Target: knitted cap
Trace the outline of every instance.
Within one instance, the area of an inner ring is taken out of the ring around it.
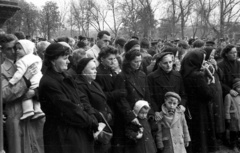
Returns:
[[[233,81],[233,89],[234,89],[240,86],[240,78],[235,78]]]
[[[137,115],[138,115],[139,112],[143,106],[147,106],[149,109],[150,107],[148,102],[143,100],[140,100],[136,102],[134,106],[133,110],[136,116]]]
[[[77,72],[76,70],[77,74],[81,74],[84,69],[88,63],[92,60],[94,59],[92,58],[84,58],[80,60],[77,65]]]
[[[174,92],[168,92],[165,94],[165,98],[169,97],[173,97],[177,98],[179,103],[181,102],[181,97],[179,96],[180,95]]]
[[[132,47],[136,45],[140,45],[138,41],[136,40],[131,40],[127,42],[124,47],[126,53],[127,52],[128,52]]]

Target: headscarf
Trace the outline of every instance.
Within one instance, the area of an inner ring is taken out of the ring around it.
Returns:
[[[203,52],[199,50],[191,50],[193,51],[189,51],[185,56],[181,64],[181,68],[180,73],[181,73],[183,78],[187,77],[189,75],[194,71],[199,71],[201,68],[203,62],[204,56],[204,52]]]
[[[205,60],[207,61],[207,59],[208,61],[213,50],[213,48],[211,47],[207,47],[205,48],[204,49],[204,50],[206,54]]]

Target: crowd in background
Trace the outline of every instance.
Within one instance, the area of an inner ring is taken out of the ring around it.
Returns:
[[[224,145],[240,153],[239,133],[240,129],[240,49],[238,45],[229,43],[222,39],[218,42],[210,40],[192,39],[188,41],[182,40],[151,40],[134,36],[128,39],[120,37],[113,39],[108,31],[99,31],[95,41],[83,36],[73,38],[69,37],[61,37],[47,41],[43,39],[32,40],[19,31],[13,34],[0,33],[0,40],[1,49],[3,54],[2,67],[2,85],[4,113],[4,141],[6,153],[122,153],[134,152],[143,153],[174,153],[178,152],[201,153],[217,152]],[[100,127],[100,123],[105,123],[113,134],[111,141],[107,143],[100,142],[96,134]]]

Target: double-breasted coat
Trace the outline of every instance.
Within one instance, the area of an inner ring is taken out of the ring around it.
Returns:
[[[15,65],[9,60],[5,59],[4,63],[1,65],[2,71],[2,94],[3,102],[5,105],[5,112],[7,116],[6,125],[6,131],[8,148],[7,153],[44,153],[43,142],[43,127],[45,120],[44,118],[36,120],[27,119],[20,121],[20,117],[22,116],[22,96],[27,92],[30,85],[30,81],[23,81],[26,79],[21,79],[19,82],[12,86],[8,82],[12,77],[16,71]]]
[[[182,77],[180,73],[176,71],[172,70],[171,72],[167,73],[159,67],[156,71],[153,72],[148,75],[148,83],[150,94],[151,99],[153,104],[153,107],[154,111],[159,111],[161,110],[161,106],[164,102],[164,95],[168,92],[170,91],[178,93],[181,97],[182,99],[181,104],[184,105],[186,104],[187,98],[185,91]]]
[[[189,133],[187,124],[184,113],[185,109],[183,106],[179,106],[174,113],[172,121],[169,121],[168,117],[167,116],[168,113],[166,109],[165,105],[162,106],[162,111],[161,113],[163,117],[158,123],[158,131],[156,136],[157,146],[159,148],[163,148],[163,153],[186,153],[185,144],[185,142],[189,142],[191,141]]]
[[[94,116],[94,111],[87,100],[85,95],[77,89],[75,82],[70,78],[63,73],[58,73],[49,67],[43,76],[40,82],[39,88],[39,92],[40,100],[42,108],[46,115],[46,122],[44,126],[44,138],[45,152],[48,153],[93,153],[94,149],[93,142],[94,144],[93,133],[93,129],[97,129],[98,125],[97,120]]]

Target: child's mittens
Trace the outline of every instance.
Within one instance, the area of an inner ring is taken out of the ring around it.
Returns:
[[[189,146],[189,142],[187,141],[188,142],[184,142],[186,148],[187,147]]]

